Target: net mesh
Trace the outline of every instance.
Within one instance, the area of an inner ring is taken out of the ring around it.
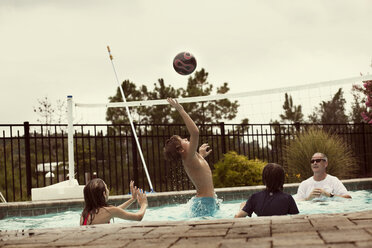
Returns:
[[[346,113],[350,112],[353,100],[352,89],[352,84],[362,84],[363,81],[372,79],[371,75],[364,76],[302,85],[280,88],[238,93],[234,93],[222,95],[214,95],[198,97],[182,98],[178,99],[180,103],[218,100],[224,98],[229,99],[233,101],[237,100],[239,105],[237,117],[232,120],[223,120],[228,123],[240,123],[242,119],[248,118],[250,123],[269,123],[275,120],[280,120],[280,114],[284,114],[283,105],[285,101],[285,93],[292,97],[293,103],[296,106],[301,105],[304,117],[304,121],[308,120],[308,116],[324,101],[326,102],[331,100],[339,89],[342,88],[343,96],[346,101]],[[87,123],[108,123],[105,119],[106,115],[106,111],[108,107],[122,107],[127,105],[123,103],[88,104],[76,103],[74,121],[74,123],[82,124]],[[131,109],[138,106],[142,106],[161,105],[168,104],[165,99],[158,100],[131,102],[126,103]],[[131,115],[136,123],[141,123],[141,116]]]

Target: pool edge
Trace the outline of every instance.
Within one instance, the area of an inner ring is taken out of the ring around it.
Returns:
[[[71,210],[82,209],[84,205],[84,199],[71,199],[69,200],[35,201],[0,203],[0,219],[19,216],[34,216],[52,213],[57,213]],[[156,207],[164,205],[179,204],[185,204],[189,199],[195,195],[195,190],[189,190],[187,191],[175,191],[171,192],[149,193],[147,195],[148,197],[149,207]],[[215,191],[218,197],[219,198],[225,201],[238,200],[245,200],[252,194],[266,188],[262,185],[257,186],[232,187],[228,188],[216,188]],[[348,190],[363,190],[372,189],[372,178],[359,178],[357,179],[353,179],[341,180]],[[117,196],[111,196],[109,200],[109,204],[118,205],[131,197],[128,195],[119,195]],[[284,191],[290,194],[295,194],[299,185],[299,183],[284,184]],[[132,209],[138,208],[138,204],[133,204]]]

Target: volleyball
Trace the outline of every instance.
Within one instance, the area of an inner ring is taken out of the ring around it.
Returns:
[[[196,69],[197,63],[195,58],[191,53],[187,52],[182,52],[178,54],[177,54],[174,59],[173,62],[173,66],[176,72],[182,75],[188,75],[190,74]]]

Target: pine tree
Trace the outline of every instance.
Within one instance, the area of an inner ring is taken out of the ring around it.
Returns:
[[[366,111],[365,102],[365,97],[360,93],[364,93],[362,88],[358,85],[353,85],[352,89],[353,101],[351,107],[351,112],[350,110],[349,115],[350,121],[352,121],[354,123],[360,123],[364,122],[364,120],[362,116],[362,113]]]
[[[294,123],[303,122],[302,106],[300,105],[297,106],[293,104],[292,96],[291,96],[286,93],[285,94],[285,101],[283,105],[284,112],[284,116],[283,114],[280,114],[280,119],[281,117],[282,122],[284,122],[288,121]]]
[[[121,85],[125,95],[126,101],[137,101],[144,100],[147,93],[147,87],[143,85],[138,89],[136,85],[128,80],[125,80]],[[123,124],[125,123],[128,125],[129,121],[125,106],[121,108],[108,108],[106,112],[106,120],[111,122],[113,124]],[[141,122],[141,120],[144,116],[144,107],[137,107],[135,108],[130,108],[130,112],[133,120],[137,122]],[[119,87],[118,87],[114,96],[109,97],[109,102],[123,102],[123,99]]]
[[[346,101],[344,97],[343,98],[343,93],[342,88],[339,88],[339,89],[330,101],[322,101],[319,105],[319,107],[316,107],[313,112],[309,117],[310,121],[314,123],[331,124],[343,124],[348,122],[348,118],[346,114],[345,113],[345,107]]]

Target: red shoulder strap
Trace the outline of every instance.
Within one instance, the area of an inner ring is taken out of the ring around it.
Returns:
[[[89,216],[89,212],[87,216],[84,220],[83,225],[87,225],[88,218]]]

